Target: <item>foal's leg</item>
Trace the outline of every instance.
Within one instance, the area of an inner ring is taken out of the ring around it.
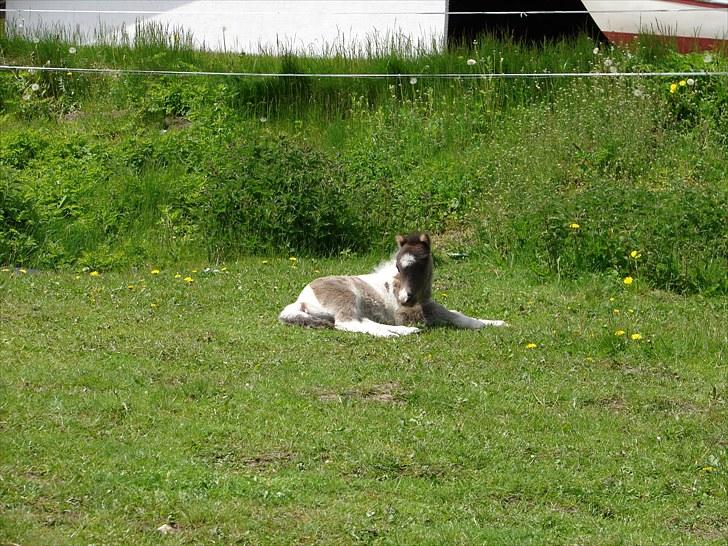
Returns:
[[[337,318],[334,325],[335,329],[343,331],[364,333],[378,337],[394,337],[407,335],[419,332],[418,328],[413,327],[389,325],[376,322],[366,318],[359,320],[355,319],[341,320]]]
[[[422,306],[425,319],[428,325],[445,324],[464,329],[478,329],[489,326],[496,327],[502,327],[507,326],[507,322],[500,320],[485,320],[473,318],[456,311],[449,310],[437,302],[431,301],[426,303]]]

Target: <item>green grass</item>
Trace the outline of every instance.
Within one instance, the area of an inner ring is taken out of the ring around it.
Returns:
[[[395,340],[278,325],[276,315],[313,276],[364,272],[376,264],[372,258],[320,259],[250,258],[231,263],[217,274],[184,266],[100,274],[0,271],[0,362],[0,541],[24,544],[159,544],[158,526],[172,521],[178,530],[165,543],[328,544],[356,543],[403,544],[720,544],[728,538],[727,340],[728,300],[653,291],[638,282],[628,287],[615,275],[584,276],[577,280],[543,282],[529,270],[499,267],[481,259],[441,260],[436,270],[435,297],[449,306],[482,318],[505,318],[513,325],[506,330],[462,331],[438,329]]]

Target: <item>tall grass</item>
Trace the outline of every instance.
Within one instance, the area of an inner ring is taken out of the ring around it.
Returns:
[[[521,262],[543,275],[573,276],[596,270],[636,276],[655,286],[681,291],[727,291],[728,258],[726,157],[728,153],[728,86],[725,79],[705,78],[681,82],[658,79],[491,79],[487,75],[504,72],[725,69],[727,59],[721,53],[680,55],[647,41],[629,50],[617,50],[582,39],[535,47],[484,37],[462,49],[417,55],[403,49],[369,50],[363,59],[340,51],[330,57],[215,54],[194,49],[189,42],[154,29],[136,34],[135,42],[80,46],[58,38],[42,38],[35,43],[10,34],[0,40],[1,60],[18,64],[279,73],[382,73],[388,77],[368,79],[273,77],[181,78],[25,72],[0,74],[0,163],[4,180],[0,195],[6,226],[0,235],[1,262],[44,266],[73,265],[105,268],[198,255],[214,259],[246,254],[367,252],[388,247],[394,232],[417,228],[446,234],[453,247],[497,261]],[[429,78],[440,73],[482,74],[483,78]],[[641,255],[639,263],[629,257],[633,250]]]

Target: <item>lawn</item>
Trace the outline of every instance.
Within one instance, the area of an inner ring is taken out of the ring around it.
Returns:
[[[616,274],[585,275],[575,280],[538,276],[526,268],[497,266],[477,258],[437,260],[434,295],[438,300],[475,317],[508,319],[511,328],[474,331],[433,329],[414,336],[385,340],[327,330],[308,330],[279,325],[275,316],[311,278],[324,274],[365,272],[376,264],[375,256],[328,259],[244,258],[227,264],[117,270],[103,273],[26,271],[7,268],[0,273],[0,544],[183,544],[187,543],[302,544],[724,544],[728,538],[728,376],[727,297],[682,296],[648,288],[639,277],[629,286]]]

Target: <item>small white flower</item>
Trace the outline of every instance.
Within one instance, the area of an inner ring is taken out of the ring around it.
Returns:
[[[477,62],[476,60],[471,58],[467,60],[467,65],[470,66],[474,66]]]
[[[418,80],[417,79],[416,77],[411,77],[409,81],[410,84],[412,85],[416,85]]]
[[[713,57],[710,53],[706,53],[703,58],[704,62],[705,63],[707,64],[712,62],[713,61]]]
[[[70,55],[71,54],[72,55],[77,53],[77,49],[74,47],[70,47],[68,51]]]
[[[33,92],[37,92],[40,88],[39,84],[35,83],[31,85],[31,89]]]
[[[695,80],[692,78],[688,78],[686,81],[687,85],[692,87],[693,86],[695,85]]]

